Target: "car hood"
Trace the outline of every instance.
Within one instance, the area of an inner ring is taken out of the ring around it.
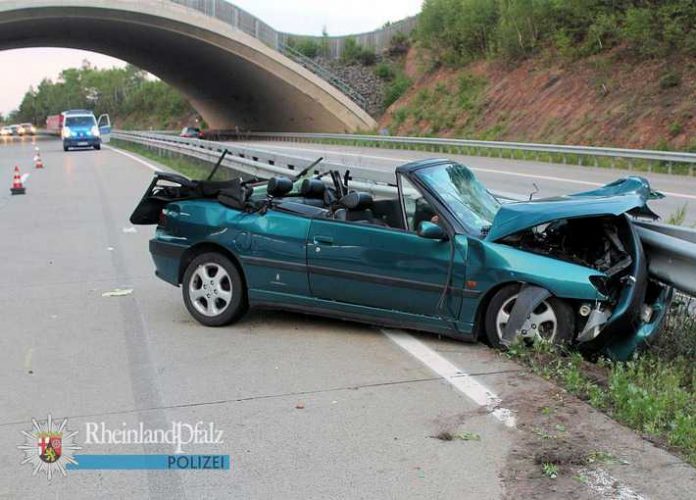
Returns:
[[[525,202],[515,202],[502,205],[495,217],[486,237],[490,241],[496,241],[523,230],[559,219],[612,215],[616,216],[626,213],[644,216],[656,219],[657,215],[648,208],[646,201],[665,197],[660,193],[653,191],[645,177],[626,177],[594,190],[568,195]]]

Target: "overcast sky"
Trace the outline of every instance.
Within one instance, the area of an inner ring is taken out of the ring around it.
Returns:
[[[423,0],[350,0],[341,2],[328,0],[233,0],[232,3],[257,16],[278,30],[294,33],[320,35],[324,26],[332,36],[369,31],[378,28],[388,21],[395,21],[419,12]],[[88,59],[98,67],[123,66],[124,62],[99,54],[76,50],[52,48],[37,48],[0,51],[0,113],[5,114],[18,107],[24,94],[30,85],[36,85],[45,77],[55,79],[63,68],[80,66],[83,59]]]

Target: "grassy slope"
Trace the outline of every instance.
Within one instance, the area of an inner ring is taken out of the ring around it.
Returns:
[[[617,49],[609,53],[573,61],[548,53],[512,66],[497,61],[479,61],[460,68],[442,68],[428,71],[431,62],[425,52],[412,49],[405,61],[405,71],[415,83],[383,116],[379,126],[389,128],[392,134],[419,135],[556,143],[599,145],[642,148],[665,147],[671,149],[696,149],[696,60],[682,58],[670,60],[649,60],[636,64],[624,51]]]

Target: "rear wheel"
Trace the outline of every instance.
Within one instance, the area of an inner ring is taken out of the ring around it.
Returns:
[[[246,311],[247,307],[246,292],[243,281],[237,268],[227,257],[219,253],[210,252],[199,255],[188,266],[184,274],[182,286],[183,299],[188,310],[194,318],[202,324],[208,326],[221,326],[229,324],[239,319]]]
[[[556,345],[570,344],[573,340],[575,324],[573,311],[569,304],[555,297],[550,297],[539,304],[532,312],[521,328],[520,335],[529,343],[539,340],[544,340]],[[487,309],[485,319],[485,330],[488,341],[494,347],[503,349],[502,337],[521,288],[520,284],[513,284],[504,287],[494,295]]]

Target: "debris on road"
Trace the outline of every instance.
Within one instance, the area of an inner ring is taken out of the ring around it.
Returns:
[[[133,290],[134,289],[124,289],[116,288],[116,289],[102,293],[102,297],[115,297],[126,296],[132,294]]]
[[[125,227],[122,229],[123,233],[137,233],[137,229],[134,227]]]
[[[456,440],[471,441],[479,441],[482,439],[478,433],[468,432],[466,431],[458,433],[452,433],[448,431],[443,431],[436,435],[430,437],[443,441],[452,441]]]
[[[304,403],[299,403],[297,404],[296,404],[295,408],[298,409],[304,409],[305,407]]]

